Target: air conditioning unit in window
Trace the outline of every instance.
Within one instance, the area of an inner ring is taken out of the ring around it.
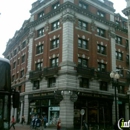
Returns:
[[[52,83],[52,87],[56,87],[56,83]]]

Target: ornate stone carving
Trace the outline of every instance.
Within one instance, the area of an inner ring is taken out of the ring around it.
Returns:
[[[63,16],[61,20],[62,24],[63,23],[67,21],[69,21],[75,23],[75,17],[74,16],[66,15],[67,16]]]

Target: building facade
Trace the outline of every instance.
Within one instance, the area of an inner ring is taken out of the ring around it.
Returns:
[[[38,0],[33,3],[30,11],[31,15],[29,19],[24,22],[20,30],[16,32],[12,39],[9,40],[7,44],[6,49],[3,55],[10,60],[11,64],[12,83],[12,87],[20,92],[20,105],[19,109],[14,110],[13,107],[11,112],[15,115],[18,121],[20,121],[23,114],[29,123],[32,114],[42,114],[47,116],[49,125],[54,125],[59,117],[62,122],[62,127],[66,129],[75,128],[80,128],[81,124],[81,117],[88,123],[89,127],[105,128],[104,127],[111,128],[115,121],[115,104],[114,85],[117,85],[117,106],[118,119],[121,118],[129,119],[129,98],[127,92],[129,85],[128,81],[129,79],[129,73],[123,70],[129,69],[129,47],[128,36],[127,19],[123,18],[120,14],[114,14],[115,10],[113,7],[113,3],[107,0]],[[113,85],[112,84],[109,72],[119,70],[120,76],[119,82]],[[85,111],[83,117],[80,113],[83,108]]]

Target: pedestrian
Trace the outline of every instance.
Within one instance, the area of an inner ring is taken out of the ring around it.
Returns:
[[[41,117],[41,130],[44,130],[44,118],[42,114]]]
[[[11,123],[12,123],[10,127],[10,130],[12,126],[14,129],[15,130],[15,125],[14,127],[15,123],[15,119],[13,115],[11,121]]]
[[[40,118],[38,114],[37,117],[35,120],[35,127],[36,129],[41,127],[41,123],[42,123]]]
[[[31,127],[34,128],[35,128],[35,122],[36,116],[34,115],[32,115],[31,120]]]
[[[21,122],[22,126],[25,122],[25,118],[23,114]]]
[[[61,130],[61,120],[59,119],[57,123],[57,130]]]
[[[46,128],[47,118],[45,115],[43,119],[44,119],[44,128]]]

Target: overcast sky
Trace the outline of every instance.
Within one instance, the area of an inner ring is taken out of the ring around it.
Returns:
[[[29,10],[30,12],[31,6],[31,4],[37,0],[0,0],[0,14],[1,12],[0,19],[0,57],[3,57],[2,54],[5,50],[6,46],[6,42],[7,43],[9,39],[13,37],[16,31],[20,29],[24,21],[25,20],[29,19],[30,15]],[[124,15],[120,12],[126,7],[126,3],[125,0],[109,0],[112,1],[114,3],[114,7],[116,10],[116,12],[118,12],[122,15]]]

